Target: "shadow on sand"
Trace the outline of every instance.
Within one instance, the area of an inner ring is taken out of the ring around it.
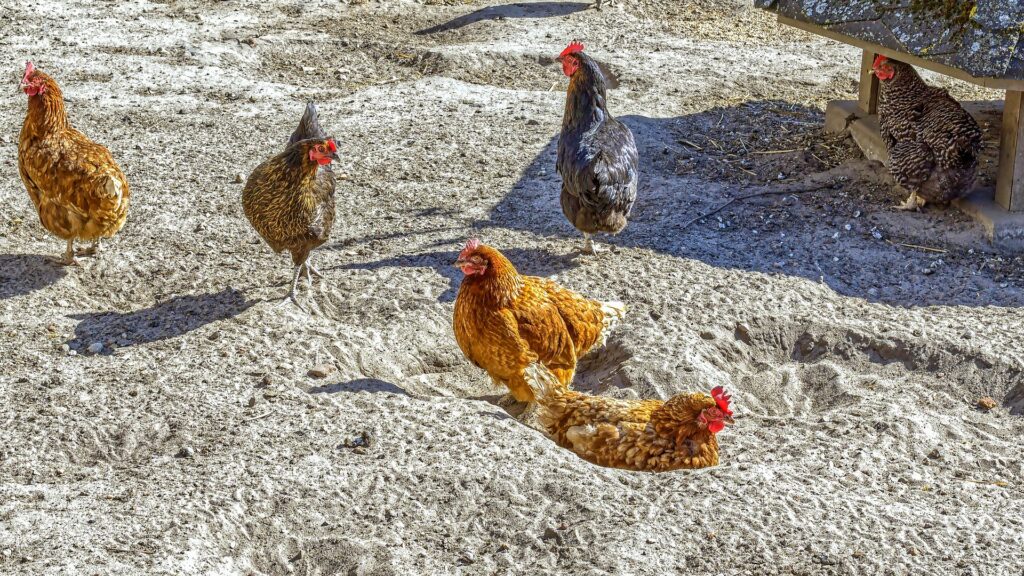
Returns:
[[[898,306],[959,305],[1024,306],[1024,292],[1000,289],[997,273],[990,270],[980,274],[944,263],[933,272],[919,273],[934,262],[937,254],[892,244],[871,235],[876,224],[885,239],[910,235],[906,243],[943,244],[944,229],[961,233],[984,248],[981,232],[955,210],[934,208],[919,214],[894,211],[884,198],[864,198],[866,182],[851,178],[842,191],[825,189],[800,195],[802,206],[790,205],[795,200],[774,196],[736,203],[717,215],[731,222],[723,231],[714,217],[684,228],[683,224],[734,197],[744,195],[744,186],[724,179],[722,171],[734,170],[733,175],[743,176],[734,160],[720,154],[710,157],[711,145],[698,152],[689,144],[707,141],[705,134],[723,142],[743,139],[752,151],[760,144],[758,124],[768,127],[781,122],[792,135],[801,132],[809,136],[820,131],[824,116],[819,110],[784,102],[765,100],[671,118],[653,118],[631,115],[617,117],[633,130],[642,162],[638,196],[628,228],[617,237],[598,236],[599,242],[648,249],[682,258],[696,259],[716,267],[797,276],[825,283],[840,294]],[[534,159],[508,193],[485,219],[471,224],[478,229],[495,228],[517,229],[548,237],[581,238],[562,215],[559,200],[561,180],[554,168],[558,138],[556,134]],[[825,169],[808,160],[811,150],[797,149],[786,155],[770,156],[748,155],[753,159],[778,158],[763,172],[784,171],[798,178]],[[872,171],[884,171],[885,167],[862,163]],[[701,167],[700,174],[686,173],[695,164]],[[864,228],[844,229],[847,222]],[[861,219],[853,221],[855,210]]]
[[[517,3],[495,6],[488,6],[441,24],[415,32],[418,35],[428,35],[458,29],[473,23],[488,20],[499,20],[507,18],[543,18],[564,16],[587,9],[591,4],[579,2],[538,2],[534,3]]]
[[[154,342],[180,336],[210,323],[236,316],[256,303],[246,299],[243,293],[230,287],[215,293],[174,297],[148,308],[128,313],[112,312],[90,313],[70,316],[81,321],[75,328],[75,337],[67,343],[73,348],[85,347],[95,342],[105,343],[114,341],[120,348]]]
[[[407,255],[363,263],[346,264],[342,269],[352,269],[373,270],[390,267],[432,267],[442,276],[449,280],[449,288],[437,298],[440,303],[454,302],[462,279],[462,273],[453,266],[458,256],[458,251],[438,251]],[[550,276],[578,266],[574,259],[577,254],[554,254],[542,249],[506,248],[502,247],[501,251],[524,274],[536,276]],[[452,240],[453,244],[464,241],[464,239]]]
[[[56,282],[67,274],[66,267],[61,264],[56,257],[33,254],[0,254],[0,300],[28,294],[32,292],[46,287]]]
[[[404,389],[393,383],[373,378],[362,378],[347,382],[316,386],[308,390],[308,394],[325,394],[366,392],[375,393],[387,393],[410,396]]]

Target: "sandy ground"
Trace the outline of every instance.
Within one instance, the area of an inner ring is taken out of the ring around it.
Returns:
[[[1024,271],[1020,257],[991,250],[977,225],[954,211],[898,212],[883,168],[864,162],[847,139],[821,136],[824,103],[856,92],[856,50],[775,25],[769,16],[737,2],[633,0],[598,13],[579,2],[497,2],[167,1],[6,0],[0,8],[0,57],[8,84],[0,99],[0,574],[922,574],[1019,575],[1024,565],[1024,348],[1021,344]],[[627,301],[630,313],[604,354],[583,364],[577,387],[620,397],[656,397],[723,384],[734,392],[739,422],[721,435],[722,464],[714,469],[653,475],[596,468],[565,452],[491,403],[501,393],[458,352],[449,324],[459,280],[449,263],[471,232],[502,248],[526,273],[551,276],[594,297]],[[54,262],[64,246],[43,230],[17,175],[16,147],[26,99],[13,89],[27,58],[62,82],[74,124],[113,150],[134,188],[128,224],[99,257],[67,270]],[[575,36],[623,77],[610,106],[636,133],[642,155],[642,180],[634,220],[601,258],[579,257],[580,238],[560,214],[553,152],[567,83],[551,59]],[[314,256],[327,278],[301,294],[311,313],[279,306],[290,264],[263,245],[242,216],[237,179],[283,145],[309,98],[319,102],[324,124],[343,143],[337,224],[332,240]],[[767,186],[799,185],[813,178],[829,183],[822,190],[747,200],[686,228],[686,223],[730,198]],[[929,76],[966,100],[995,95]],[[327,379],[306,375],[322,363],[336,369]],[[987,413],[974,405],[986,395],[999,405]]]

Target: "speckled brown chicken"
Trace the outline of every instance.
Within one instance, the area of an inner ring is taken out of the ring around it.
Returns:
[[[28,96],[28,110],[20,136],[18,154],[20,176],[45,228],[58,237],[67,241],[64,264],[75,265],[74,240],[93,241],[92,246],[78,255],[89,255],[98,253],[100,238],[109,238],[119,231],[125,223],[129,206],[130,190],[125,175],[107,148],[94,142],[69,124],[61,89],[54,80],[28,62],[19,88]]]
[[[719,460],[719,448],[716,436],[728,424],[733,424],[730,396],[720,387],[713,388],[710,395],[701,393],[680,394],[668,400],[622,400],[586,394],[566,389],[553,374],[542,366],[534,363],[527,370],[527,380],[533,386],[537,402],[537,420],[557,444],[598,465],[640,471],[664,471],[687,468],[691,469],[717,465]]]
[[[312,275],[322,276],[309,261],[310,252],[328,240],[335,217],[335,177],[329,166],[332,160],[338,160],[336,143],[320,129],[317,112],[314,104],[309,104],[299,125],[285,150],[256,167],[247,180],[242,196],[244,212],[254,228],[275,252],[289,251],[294,265],[294,274],[290,290],[285,299],[301,308],[296,299],[298,279],[304,271],[310,284]]]
[[[973,187],[982,140],[980,127],[970,114],[943,89],[927,85],[910,65],[880,55],[875,59],[872,71],[880,80],[878,110],[880,130],[889,155],[889,169],[896,183],[911,194],[899,209],[917,209],[927,202],[943,204],[966,195]]]
[[[465,275],[455,302],[453,328],[457,342],[468,359],[485,370],[496,384],[507,386],[515,399],[522,402],[533,402],[531,387],[524,379],[526,367],[539,361],[554,373],[563,386],[568,386],[574,377],[577,361],[592,348],[602,344],[624,315],[626,307],[620,302],[600,302],[588,299],[547,279],[521,275],[507,258],[494,248],[470,238],[455,264]]]

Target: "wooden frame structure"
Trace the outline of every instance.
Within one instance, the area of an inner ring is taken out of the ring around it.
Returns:
[[[976,77],[960,69],[835,31],[823,26],[779,15],[777,20],[781,23],[863,49],[861,62],[858,106],[865,113],[871,115],[876,113],[878,94],[878,81],[870,72],[875,55],[881,54],[903,62],[985,87],[1005,91],[1000,140],[1000,151],[994,201],[1005,210],[1015,212],[1024,212],[1024,80],[986,77]]]

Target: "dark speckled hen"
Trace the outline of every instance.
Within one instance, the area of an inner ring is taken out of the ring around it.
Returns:
[[[927,85],[910,65],[878,55],[873,64],[873,72],[880,80],[878,109],[880,130],[889,155],[889,169],[896,183],[911,194],[899,209],[917,209],[927,202],[942,204],[967,195],[974,183],[981,144],[981,130],[971,115],[943,89]]]
[[[610,115],[607,106],[607,90],[609,81],[614,81],[599,63],[584,53],[582,44],[573,41],[559,56],[564,72],[570,79],[557,154],[557,169],[562,178],[561,203],[564,215],[585,236],[584,252],[596,253],[591,237],[595,233],[617,234],[625,228],[636,198],[638,175],[638,152],[633,135],[629,128]]]
[[[338,159],[336,142],[320,129],[316,107],[309,103],[298,127],[285,150],[256,167],[248,179],[242,194],[243,211],[254,228],[275,252],[289,251],[295,268],[291,289],[285,298],[301,308],[296,299],[296,291],[299,277],[304,271],[309,282],[311,274],[321,276],[309,261],[310,252],[324,243],[329,238],[335,215],[335,177],[329,166],[332,161]]]

